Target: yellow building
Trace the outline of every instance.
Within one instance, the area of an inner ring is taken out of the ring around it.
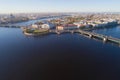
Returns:
[[[31,27],[34,28],[38,28],[38,25],[33,24]]]
[[[56,29],[59,30],[64,30],[64,27],[62,26],[57,26]]]

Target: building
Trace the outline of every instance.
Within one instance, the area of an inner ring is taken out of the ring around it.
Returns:
[[[78,28],[85,27],[89,25],[85,22],[81,22],[83,21],[76,23],[74,23],[75,26],[76,24]]]
[[[72,30],[80,28],[79,27],[73,24],[69,24],[65,25],[59,25],[55,28],[58,30]]]
[[[64,30],[64,26],[63,25],[59,25],[55,28],[58,30]]]
[[[42,24],[44,25],[41,25],[41,28],[48,29],[50,29],[50,25],[46,24]]]
[[[30,27],[33,28],[38,28],[38,25],[34,24]]]
[[[43,28],[51,29],[55,28],[55,25],[45,20],[41,23],[43,24],[40,24],[42,29]]]

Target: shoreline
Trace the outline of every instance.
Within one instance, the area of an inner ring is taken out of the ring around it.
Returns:
[[[28,36],[34,36],[39,35],[48,34],[49,32],[48,28],[47,30],[42,30],[44,31],[40,30],[42,31],[38,30],[34,30],[34,31],[30,33],[25,30],[27,29],[22,29],[24,34]]]

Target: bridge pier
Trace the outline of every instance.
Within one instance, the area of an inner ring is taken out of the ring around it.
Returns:
[[[91,34],[89,34],[89,38],[92,38],[94,36]]]
[[[74,32],[75,31],[71,31],[72,35]]]
[[[81,32],[79,33],[82,35],[85,33]]]
[[[108,38],[106,37],[104,37],[103,40],[103,42],[107,42]]]
[[[120,47],[120,44],[117,45]]]
[[[58,34],[60,34],[60,32],[58,31],[55,32]]]

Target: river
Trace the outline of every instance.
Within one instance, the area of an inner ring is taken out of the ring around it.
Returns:
[[[25,22],[21,22],[12,24],[9,25],[19,26],[27,26],[33,24],[37,22],[49,20],[53,19],[62,18],[62,16],[59,17],[47,18],[38,19],[34,20],[30,20]],[[8,25],[10,24],[6,24]]]
[[[119,25],[115,27],[100,29],[96,30],[93,30],[93,32],[106,35],[109,36],[115,37],[116,38],[120,38],[120,26]]]
[[[119,76],[120,70],[120,47],[113,45],[109,43],[104,43],[101,41],[91,39],[83,36],[79,34],[60,34],[62,35],[53,34],[48,35],[44,36],[30,37],[25,36],[19,28],[0,28],[0,80],[68,80],[73,79],[71,80],[83,79],[92,80],[90,79],[99,80],[120,80]],[[119,26],[114,28],[108,29],[103,29],[95,31],[95,32],[102,33],[116,37],[120,38],[119,32],[120,30]]]

